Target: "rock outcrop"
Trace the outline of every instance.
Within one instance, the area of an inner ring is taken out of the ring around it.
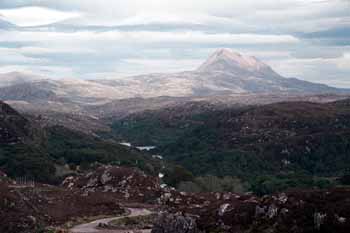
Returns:
[[[189,216],[177,214],[161,213],[163,214],[160,214],[157,220],[154,225],[151,233],[199,233],[199,231],[197,227],[195,219]]]
[[[200,194],[178,193],[175,191],[163,194],[163,201],[168,206],[168,210],[171,214],[161,216],[154,229],[154,233],[170,233],[173,228],[178,224],[185,227],[189,225],[196,226],[198,232],[257,233],[263,232],[276,233],[280,232],[287,233],[331,232],[344,233],[350,231],[350,189],[342,188],[344,189],[320,190],[297,190],[259,198],[251,195],[238,195],[230,193],[214,193]],[[191,215],[191,224],[186,224],[183,218],[177,216],[185,216]]]
[[[139,169],[114,166],[101,166],[94,171],[77,177],[68,177],[63,181],[63,185],[69,189],[81,192],[85,195],[88,195],[99,192],[99,193],[112,194],[120,199],[131,201],[146,202],[154,202],[159,198],[161,190],[160,186],[160,182],[158,178],[147,175]]]

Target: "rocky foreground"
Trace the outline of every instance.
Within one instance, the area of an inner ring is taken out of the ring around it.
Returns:
[[[350,228],[350,189],[334,189],[332,190],[310,190],[306,191],[298,190],[259,198],[249,195],[240,195],[229,193],[192,194],[172,192],[164,194],[163,197],[168,208],[168,212],[161,215],[154,227],[152,233],[193,232],[233,232],[237,233],[268,232],[339,232],[349,232]]]
[[[2,172],[0,186],[0,232],[13,233],[24,233],[54,232],[54,229],[68,229],[75,224],[121,215],[125,212],[121,205],[131,205],[148,206],[159,215],[152,220],[152,233],[256,233],[260,232],[277,233],[284,232],[288,233],[329,232],[343,233],[350,232],[350,188],[340,188],[328,190],[297,190],[261,197],[248,194],[241,195],[233,193],[191,193],[179,192],[170,188],[160,188],[159,179],[145,174],[138,169],[112,166],[104,166],[99,168],[94,172],[73,177],[68,177],[64,182],[62,187],[43,185],[25,182],[19,183],[8,178]],[[129,218],[123,224],[143,225]]]
[[[94,171],[80,176],[72,176],[68,177],[63,181],[62,185],[66,188],[84,196],[92,196],[101,193],[111,196],[118,200],[128,202],[147,203],[151,203],[155,204],[157,199],[161,194],[160,181],[158,178],[147,175],[139,169],[114,166],[101,166]]]
[[[81,221],[84,219],[93,218],[97,216],[114,215],[119,215],[124,213],[124,209],[112,198],[98,194],[89,196],[76,195],[68,190],[52,186],[42,185],[33,186],[29,184],[19,184],[4,182],[0,182],[0,232],[7,233],[29,233],[50,232],[49,229],[54,226],[68,226],[72,223]]]

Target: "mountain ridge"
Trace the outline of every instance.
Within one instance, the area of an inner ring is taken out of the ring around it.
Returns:
[[[313,83],[295,78],[285,78],[277,73],[268,65],[256,58],[240,54],[229,49],[220,49],[215,52],[198,68],[191,71],[187,71],[176,73],[163,74],[159,73],[149,74],[120,78],[91,80],[73,79],[61,78],[63,79],[48,79],[43,77],[15,72],[4,74],[0,74],[0,85],[1,91],[0,98],[6,101],[26,101],[31,102],[40,100],[40,102],[67,104],[84,105],[98,105],[105,104],[114,100],[134,98],[152,98],[164,96],[173,97],[197,97],[226,96],[244,94],[302,95],[327,94],[350,94],[350,89],[342,89],[328,86],[324,84]],[[16,91],[18,88],[26,93],[24,96],[21,91]],[[36,93],[38,89],[41,94]]]

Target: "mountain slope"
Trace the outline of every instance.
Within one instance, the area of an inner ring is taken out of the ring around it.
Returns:
[[[313,83],[292,78],[285,78],[278,74],[269,66],[254,57],[245,56],[228,49],[220,49],[211,55],[197,70],[170,74],[152,74],[135,76],[123,79],[95,80],[96,82],[122,88],[129,88],[132,90],[139,90],[139,95],[144,97],[167,96],[179,96],[183,97],[187,96],[209,96],[220,95],[243,94],[305,94],[337,93],[339,94],[350,93],[350,91],[330,87],[326,85]]]
[[[24,117],[8,105],[0,101],[0,170],[5,171],[10,177],[29,177],[39,181],[54,182],[61,177],[57,171],[57,167],[68,166],[67,164],[82,165],[88,166],[95,163],[115,163],[119,165],[129,165],[145,169],[151,167],[155,173],[160,167],[159,161],[154,160],[139,151],[121,145],[112,141],[105,141],[93,135],[79,132],[59,126],[51,125],[43,126],[42,118],[32,119]]]
[[[30,83],[26,82],[21,83],[20,82],[22,81],[18,81],[19,83],[9,86],[4,87],[0,87],[0,99],[10,100],[15,101],[19,101],[24,100],[29,102],[36,101],[46,100],[47,101],[51,101],[57,98],[51,87],[49,87],[42,85],[34,85],[34,83]]]
[[[273,75],[277,76],[277,74],[267,65],[260,61],[256,58],[242,55],[233,51],[229,49],[219,49],[210,56],[197,70],[199,72],[215,72],[213,71],[230,72],[240,74],[248,73],[257,75],[258,74],[262,74]]]
[[[55,169],[52,161],[44,151],[43,146],[45,139],[45,134],[39,125],[32,122],[23,116],[6,104],[0,101],[0,169],[4,171],[11,176],[21,177],[25,176],[38,179],[37,180],[44,181],[51,180]]]
[[[285,78],[278,74],[269,66],[254,57],[245,56],[228,49],[221,49],[213,53],[197,70],[177,73],[165,74],[149,74],[120,78],[93,80],[63,79],[47,80],[40,77],[17,73],[0,74],[1,98],[8,101],[18,100],[32,102],[37,99],[48,102],[52,100],[52,95],[58,98],[62,98],[66,101],[79,105],[93,105],[105,104],[114,100],[130,98],[150,98],[163,96],[174,97],[206,97],[245,94],[303,95],[333,93],[334,94],[350,94],[349,90],[330,87],[326,85],[313,83],[293,78]],[[58,102],[65,102],[61,100]]]
[[[326,85],[312,83],[292,78],[285,78],[274,71],[271,67],[255,58],[256,57],[245,56],[228,49],[220,49],[210,56],[208,60],[198,68],[197,72],[199,72],[202,76],[207,77],[208,81],[212,79],[216,81],[216,86],[224,88],[225,87],[230,87],[232,92],[235,90],[240,90],[247,93],[268,93],[272,94],[285,93],[295,94],[297,93],[302,94],[337,93],[337,92],[341,93],[342,90],[326,86]]]
[[[19,143],[28,140],[32,136],[31,127],[29,121],[13,109],[8,105],[0,101],[0,144]]]
[[[113,126],[114,132],[135,143],[158,146],[158,153],[169,159],[181,164],[198,175],[213,174],[221,176],[230,175],[238,175],[246,178],[253,175],[288,173],[305,173],[311,175],[329,175],[334,176],[343,174],[350,165],[350,110],[349,99],[337,102],[320,104],[305,102],[298,102],[278,103],[261,106],[218,108],[197,105],[198,109],[192,114],[180,107],[147,112],[123,119],[115,122]]]

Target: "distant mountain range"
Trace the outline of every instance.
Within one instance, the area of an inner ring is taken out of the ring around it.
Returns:
[[[147,98],[163,96],[174,97],[192,97],[215,96],[245,94],[288,94],[292,95],[323,94],[327,93],[338,94],[349,94],[350,90],[334,88],[326,85],[313,83],[293,78],[285,78],[278,74],[269,66],[254,57],[246,56],[236,53],[229,49],[221,49],[212,54],[197,70],[168,74],[151,74],[120,78],[97,80],[59,79],[54,80],[36,76],[18,73],[10,73],[0,75],[0,98],[4,100],[28,101],[32,102],[36,100],[48,100],[52,102],[59,101],[63,101],[81,104],[97,104],[110,102],[112,100],[140,97]]]
[[[293,78],[285,78],[278,74],[269,66],[254,57],[246,56],[236,53],[229,49],[220,49],[210,56],[197,70],[170,74],[152,74],[136,76],[123,79],[101,80],[95,80],[95,82],[118,88],[130,90],[128,93],[133,93],[137,90],[136,96],[145,97],[168,96],[178,97],[201,96],[208,96],[246,94],[308,94],[335,93],[337,94],[350,93],[350,90],[341,89],[330,87],[326,85],[313,83]]]
[[[295,79],[284,78],[275,72],[272,68],[255,58],[239,54],[227,49],[221,49],[212,54],[197,70],[168,74],[152,74],[101,80],[64,79],[49,79],[45,77],[16,72],[0,74],[0,99],[9,104],[19,112],[40,117],[43,124],[51,126],[58,125],[89,134],[109,130],[108,124],[111,120],[120,119],[129,115],[147,110],[155,110],[166,107],[173,107],[189,102],[206,102],[220,106],[227,106],[265,104],[283,101],[302,101],[327,102],[347,98],[350,94],[350,90],[334,88],[321,84],[317,84]]]

